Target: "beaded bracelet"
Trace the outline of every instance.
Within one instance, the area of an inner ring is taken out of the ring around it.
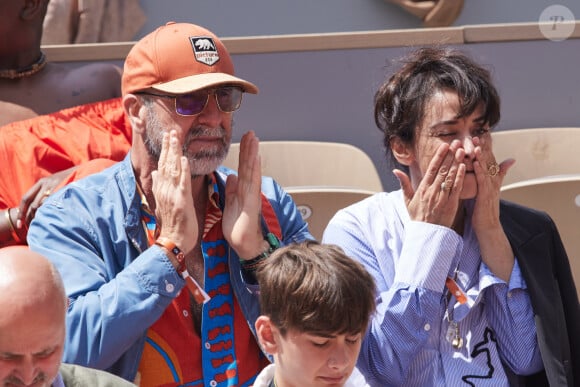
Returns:
[[[257,256],[253,258],[248,260],[244,260],[240,259],[241,266],[243,270],[250,271],[255,271],[265,259],[271,255],[280,245],[278,238],[272,233],[268,233],[264,238],[269,245],[268,249],[263,252]]]

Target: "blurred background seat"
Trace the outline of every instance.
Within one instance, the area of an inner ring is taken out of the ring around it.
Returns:
[[[580,173],[572,175],[551,176],[528,180],[507,185],[501,188],[501,198],[529,207],[547,212],[556,223],[569,259],[578,293],[580,298]],[[567,158],[571,158],[572,154],[568,154]]]
[[[262,175],[273,177],[282,187],[297,186],[320,186],[347,187],[377,192],[383,191],[382,182],[373,161],[364,151],[350,144],[328,142],[306,141],[260,141],[260,152],[262,163]],[[239,143],[232,143],[227,158],[222,165],[237,170],[239,151]]]
[[[508,158],[513,158],[517,161],[508,172],[502,184],[506,185],[516,182],[545,176],[580,173],[580,158],[577,154],[580,150],[580,128],[568,127],[566,128],[542,128],[520,129],[492,132],[493,150],[497,161],[500,162]]]
[[[367,190],[345,187],[319,187],[312,186],[308,187],[289,187],[285,189],[292,197],[298,208],[303,218],[308,224],[310,232],[319,242],[322,238],[322,235],[328,223],[337,211],[374,194],[375,192]]]

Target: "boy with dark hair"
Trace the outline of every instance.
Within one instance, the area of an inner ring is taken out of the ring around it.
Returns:
[[[362,265],[350,258],[337,246],[320,244],[312,240],[279,249],[258,269],[257,276],[260,286],[260,297],[261,315],[255,324],[259,340],[265,352],[273,355],[275,363],[265,368],[256,380],[254,387],[267,386],[287,387],[292,386],[361,386],[366,384],[362,375],[354,369],[369,319],[375,308],[375,282]]]

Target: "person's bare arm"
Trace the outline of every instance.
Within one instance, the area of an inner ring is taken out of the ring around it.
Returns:
[[[121,96],[121,81],[122,69],[111,63],[104,63],[103,62],[89,64],[76,68],[68,70],[61,81],[61,87],[71,90],[70,97],[88,101],[83,103],[94,102],[119,97]],[[78,105],[80,103],[71,103],[70,106]]]

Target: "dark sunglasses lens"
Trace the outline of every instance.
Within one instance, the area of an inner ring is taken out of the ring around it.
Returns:
[[[221,87],[216,90],[215,93],[220,110],[224,112],[232,112],[236,110],[240,107],[242,99],[243,90],[239,87],[235,86],[224,86],[226,87]]]
[[[208,93],[193,93],[191,94],[177,96],[175,102],[176,112],[181,115],[189,116],[198,114],[202,112],[207,102],[208,97]]]

